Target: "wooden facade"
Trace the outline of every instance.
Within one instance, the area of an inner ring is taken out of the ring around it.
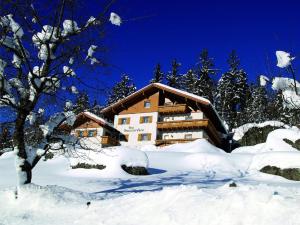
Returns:
[[[85,112],[78,114],[75,121],[73,126],[69,129],[72,134],[80,138],[97,138],[94,140],[98,140],[102,147],[105,147],[119,145],[119,140],[120,132],[113,127],[114,126],[110,124],[103,119],[89,112]]]

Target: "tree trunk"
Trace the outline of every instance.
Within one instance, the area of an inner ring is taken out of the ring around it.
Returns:
[[[16,155],[17,159],[16,160],[16,164],[18,183],[20,185],[31,183],[32,175],[32,168],[31,164],[27,161],[27,156],[25,144],[24,127],[26,118],[28,114],[28,113],[21,111],[19,111],[17,115],[17,119],[16,119],[14,135],[13,140],[14,147],[16,151]]]

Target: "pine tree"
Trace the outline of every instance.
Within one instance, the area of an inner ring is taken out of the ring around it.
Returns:
[[[256,85],[253,90],[252,93],[252,97],[253,99],[250,107],[252,112],[251,117],[251,121],[254,122],[260,123],[265,121],[268,119],[267,110],[268,99],[267,92],[265,86]]]
[[[105,107],[103,106],[99,104],[98,104],[97,100],[94,100],[94,102],[92,106],[90,111],[96,115],[101,117],[102,115],[101,110]]]
[[[171,71],[167,74],[166,78],[167,82],[167,86],[168,85],[175,88],[180,89],[182,88],[181,79],[180,75],[179,74],[179,68],[180,64],[178,63],[176,59],[175,58],[172,62],[172,67]]]
[[[218,84],[217,91],[217,95],[218,99],[217,100],[216,107],[219,112],[223,118],[227,123],[230,129],[237,126],[241,125],[241,118],[244,112],[246,107],[247,93],[249,90],[247,83],[247,75],[244,70],[239,68],[240,66],[240,61],[235,51],[232,51],[229,56],[229,58],[227,61],[229,65],[229,71],[223,74]]]
[[[217,90],[217,100],[216,107],[221,116],[226,122],[229,128],[230,129],[231,129],[236,126],[237,110],[237,100],[238,98],[236,94],[237,88],[237,76],[239,64],[240,63],[235,51],[232,51],[229,56],[229,60],[228,58],[227,62],[229,65],[229,71],[224,73],[221,77],[218,83]]]
[[[237,116],[237,126],[240,126],[246,123],[254,122],[253,119],[252,113],[253,111],[252,106],[253,100],[253,96],[252,94],[255,87],[256,86],[252,83],[251,83],[248,88],[246,92],[245,99],[245,105],[242,113],[239,113]]]
[[[150,80],[150,83],[163,83],[164,75],[162,71],[161,70],[161,65],[158,63],[155,68],[154,72],[154,76],[153,79]]]
[[[86,110],[89,110],[90,108],[89,97],[87,93],[83,92],[78,94],[76,99],[75,102],[73,109],[73,112],[76,114],[78,114]]]
[[[214,91],[215,89],[214,82],[211,76],[215,75],[217,70],[215,69],[214,68],[214,64],[213,59],[209,57],[208,52],[205,48],[200,54],[200,59],[198,68],[196,70],[198,75],[197,86],[197,90],[196,94],[203,97],[208,99],[209,100],[210,100],[212,104],[214,101]]]
[[[136,91],[136,88],[132,80],[127,75],[123,75],[121,78],[121,81],[116,84],[109,93],[108,99],[107,101],[107,105],[110,105],[128,96]]]
[[[192,69],[191,69],[182,77],[183,81],[184,90],[188,92],[193,94],[197,94],[198,93],[197,84],[197,80],[198,80],[196,75]]]

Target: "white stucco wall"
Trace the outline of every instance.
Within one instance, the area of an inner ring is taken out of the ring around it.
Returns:
[[[192,134],[192,139],[199,138],[204,138],[205,136],[205,131],[201,130],[196,130],[186,131],[188,130],[180,131],[163,131],[159,133],[159,135],[163,140],[166,139],[183,139],[185,138],[185,134]],[[166,138],[166,135],[168,135],[168,138]]]
[[[129,142],[124,142],[124,145],[138,145],[155,144],[155,142],[157,134],[157,124],[158,114],[157,112],[153,112],[151,113],[127,114],[121,115],[115,115],[114,122],[114,127],[118,130],[123,134],[125,135],[129,134],[128,141]],[[151,133],[151,140],[149,141],[138,141],[138,134],[142,134],[145,133]],[[145,116],[152,116],[152,122],[150,123],[140,123],[140,117],[144,117]],[[124,125],[118,124],[119,118],[130,118],[130,124],[126,124]]]
[[[190,113],[182,114],[166,115],[161,115],[160,117],[160,121],[171,121],[186,120],[186,117],[191,117],[191,119],[204,119],[204,115],[203,112],[194,112]]]

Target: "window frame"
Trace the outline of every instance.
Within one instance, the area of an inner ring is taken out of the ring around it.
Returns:
[[[190,133],[184,135],[184,139],[189,139],[187,140],[193,139],[193,135]]]
[[[144,108],[148,109],[151,108],[151,103],[148,99],[147,101],[144,101]]]
[[[120,118],[121,122],[120,125],[126,125],[127,123],[127,118]]]
[[[82,130],[78,130],[78,137],[84,137],[84,131]]]
[[[96,130],[88,130],[87,133],[87,137],[92,137],[96,136]],[[91,134],[93,135],[90,135]]]

